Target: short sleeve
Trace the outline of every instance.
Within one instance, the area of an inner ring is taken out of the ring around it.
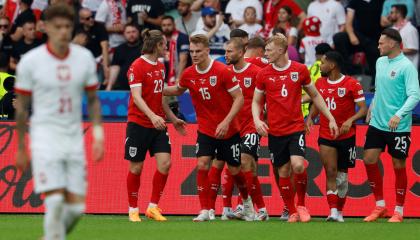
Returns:
[[[180,33],[179,39],[177,40],[179,40],[177,44],[178,44],[178,49],[179,53],[188,53],[189,51],[189,41],[187,35],[183,34]]]
[[[33,89],[34,81],[32,77],[33,75],[31,70],[31,66],[33,66],[33,64],[31,64],[27,58],[23,58],[19,63],[17,66],[17,74],[15,86],[15,92],[25,95],[29,95],[31,94]]]
[[[229,71],[226,67],[223,71],[222,79],[223,85],[228,92],[232,92],[240,88],[239,83],[239,82],[235,76],[234,75],[232,71]]]
[[[403,48],[406,49],[413,49],[418,50],[419,48],[419,37],[417,29],[414,27],[410,26],[410,27],[406,34],[407,34],[406,37],[403,38]]]
[[[344,8],[342,5],[343,4],[337,3],[336,15],[337,19],[337,22],[340,26],[341,25],[345,24],[346,20],[346,16]]]
[[[264,93],[266,89],[265,88],[264,78],[262,73],[260,72],[259,72],[256,77],[256,85],[255,92],[262,93]]]
[[[352,83],[352,96],[354,100],[354,102],[358,102],[363,101],[365,100],[364,93],[361,84],[356,80],[355,79]]]
[[[188,76],[187,70],[186,72],[185,70],[182,74],[180,79],[178,83],[178,87],[181,88],[188,88],[187,82],[186,80]]]
[[[161,0],[154,0],[153,3],[152,8],[154,8],[149,11],[153,12],[149,14],[152,16],[158,17],[161,16],[165,14],[165,7]]]
[[[141,71],[139,71],[138,65],[136,60],[130,67],[127,73],[127,80],[128,78],[130,88],[141,87],[142,85],[143,80],[144,76]]]
[[[386,1],[383,5],[381,16],[385,17],[389,15],[390,11],[390,7],[388,2]]]
[[[298,32],[297,28],[293,27],[291,27],[289,32],[288,35],[289,36],[297,37],[298,36]]]
[[[122,55],[121,50],[122,48],[117,47],[115,50],[114,55],[112,59],[111,66],[115,65],[118,66],[122,66]]]
[[[309,71],[306,66],[303,65],[302,69],[300,73],[302,75],[301,78],[301,85],[306,87],[310,85],[311,84],[311,80]]]
[[[99,7],[95,15],[95,21],[102,22],[102,23],[106,23],[107,16],[110,11],[108,7],[108,2],[103,0]]]
[[[88,60],[87,63],[88,65],[87,69],[87,73],[85,85],[85,90],[90,91],[88,90],[93,90],[97,89],[98,84],[98,80],[96,72],[96,63],[94,58],[92,54],[89,52]]]
[[[316,81],[315,84],[316,89],[319,91],[321,87],[321,81]]]
[[[104,23],[98,23],[97,31],[98,35],[99,42],[106,41],[110,40],[108,38],[108,34],[105,27]]]

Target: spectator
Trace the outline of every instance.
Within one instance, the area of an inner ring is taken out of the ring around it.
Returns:
[[[315,16],[319,18],[322,22],[320,30],[322,36],[331,46],[333,43],[333,35],[339,32],[343,32],[345,29],[345,25],[346,17],[343,5],[335,0],[315,0],[309,4],[308,9],[308,17]]]
[[[204,27],[200,29],[196,29],[196,31],[191,35],[201,34],[205,34],[209,38],[210,56],[214,59],[224,55],[225,52],[224,47],[224,43],[229,40],[230,29],[227,25],[223,23],[223,17],[220,17],[216,23],[216,18],[217,12],[214,8],[208,7],[202,8],[202,19],[204,23]]]
[[[244,16],[245,12],[245,9],[249,7],[253,7],[256,15],[256,19],[258,23],[262,23],[262,4],[257,0],[230,0],[228,3],[224,12],[230,14],[231,14],[232,19],[234,28],[236,28],[240,26],[245,23],[245,20]]]
[[[175,24],[178,30],[183,33],[189,35],[195,31],[197,23],[201,18],[201,14],[200,12],[192,11],[191,8],[191,4],[195,1],[193,0],[179,0],[178,3],[177,9],[180,16],[180,17],[175,20]]]
[[[175,84],[177,78],[179,78],[182,73],[187,66],[189,54],[189,39],[187,35],[180,32],[176,30],[174,18],[170,16],[163,16],[161,28],[164,35],[166,37],[167,43],[168,54],[165,59],[166,78],[165,80],[170,86]]]
[[[264,11],[265,29],[266,29],[268,33],[276,25],[278,18],[278,13],[280,9],[281,8],[285,6],[289,7],[291,10],[292,14],[299,19],[299,23],[298,28],[300,28],[301,24],[306,17],[306,15],[304,11],[292,0],[267,0],[269,1],[265,1],[264,7]]]
[[[419,35],[417,29],[412,25],[410,21],[407,20],[407,9],[406,5],[401,4],[397,4],[392,6],[390,15],[389,20],[393,23],[392,27],[397,30],[398,30],[401,36],[402,40],[402,51],[407,58],[412,61],[417,70],[419,59],[419,52],[418,54],[419,46]]]
[[[392,21],[390,19],[391,10],[393,5],[398,4],[402,4],[406,6],[407,10],[407,17],[406,15],[407,20],[411,20],[414,18],[414,14],[415,6],[414,0],[385,0],[382,9],[380,24],[383,27],[388,27],[392,25]]]
[[[0,116],[1,116],[5,119],[10,120],[14,120],[16,104],[16,96],[14,91],[14,87],[15,77],[11,76],[9,76],[4,80],[3,85],[4,88],[7,92],[0,101],[0,109],[1,111]]]
[[[79,11],[79,19],[80,25],[76,31],[83,32],[87,33],[87,41],[86,48],[90,50],[95,58],[96,58],[99,64],[101,62],[103,70],[105,82],[109,79],[109,46],[108,35],[106,30],[103,24],[94,21],[93,14],[89,9],[84,8]]]
[[[3,52],[0,52],[0,101],[7,92],[3,85],[4,82],[6,78],[13,76],[8,73],[9,63],[9,56]]]
[[[134,60],[141,56],[141,48],[140,33],[138,27],[132,23],[128,24],[124,27],[124,36],[126,42],[117,47],[116,47],[110,68],[110,78],[106,90],[130,90],[129,83],[127,77],[127,73],[130,66]]]
[[[164,6],[161,0],[128,0],[127,4],[127,8],[128,22],[132,22],[137,24],[144,29],[148,28],[149,29],[159,29],[160,27],[162,18],[164,14]]]
[[[13,49],[10,68],[14,71],[16,69],[16,65],[20,60],[23,55],[30,50],[40,45],[42,43],[36,39],[35,22],[27,22],[23,24],[22,29],[23,38],[19,41],[14,44]]]
[[[362,51],[366,54],[367,61],[369,69],[368,75],[375,76],[375,68],[376,60],[379,56],[377,45],[381,31],[380,22],[380,18],[383,0],[369,1],[369,2],[362,0],[351,0],[347,6],[346,25],[346,32],[340,32],[333,36],[335,48],[343,57],[345,62],[345,72],[350,75],[355,73],[350,60],[351,54]],[[371,82],[374,87],[374,80]]]
[[[7,55],[8,59],[11,55],[13,47],[13,42],[10,36],[10,28],[11,28],[9,19],[6,17],[0,17],[0,52],[4,53]]]
[[[288,39],[288,45],[296,46],[298,34],[298,31],[296,27],[292,26],[291,22],[292,14],[292,10],[289,6],[284,6],[279,9],[278,14],[278,20],[275,26],[271,32],[270,31],[270,36],[274,35],[273,32],[276,29],[282,29],[281,33],[282,32],[284,32],[284,34]]]
[[[247,32],[250,38],[251,37],[257,36],[257,34],[262,28],[262,26],[258,23],[257,22],[256,15],[256,11],[254,7],[250,6],[246,8],[245,7],[244,16],[244,24],[242,24],[239,28]]]
[[[16,42],[20,40],[23,36],[23,30],[22,28],[25,22],[36,22],[36,19],[31,7],[33,0],[20,0],[19,3],[19,9],[20,13],[17,16],[14,22],[12,30],[12,34],[11,36],[12,40]]]
[[[220,14],[216,16],[216,20],[218,23],[220,15],[223,15],[223,13],[220,8],[220,1],[218,0],[196,0],[191,6],[191,10],[194,11],[200,11],[204,8],[212,8],[219,12]],[[202,18],[199,18],[197,23],[196,24],[196,30],[204,28],[204,23]]]
[[[102,3],[108,1],[106,0],[83,0],[82,3],[82,7],[88,9],[92,12],[95,17],[96,13],[100,7],[100,6]]]
[[[105,24],[106,29],[109,35],[109,45],[112,50],[114,48],[125,42],[123,34],[124,26],[127,22],[126,11],[122,3],[122,0],[104,0],[100,5],[95,16],[95,21]]]
[[[301,54],[301,59],[303,59],[305,64],[309,67],[314,64],[316,60],[315,47],[319,44],[326,42],[322,37],[320,31],[320,27],[322,24],[321,20],[317,16],[313,16],[305,19],[303,24],[303,28],[305,36],[301,41],[299,49],[299,53]]]

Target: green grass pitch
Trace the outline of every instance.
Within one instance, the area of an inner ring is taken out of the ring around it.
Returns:
[[[315,218],[309,223],[300,223],[290,224],[279,221],[277,217],[273,217],[267,222],[222,221],[218,220],[211,222],[193,223],[190,216],[170,216],[168,222],[161,223],[147,220],[142,216],[143,221],[139,223],[130,223],[125,215],[85,215],[67,239],[72,240],[135,240],[139,239],[180,240],[187,240],[191,239],[198,240],[206,239],[213,240],[238,240],[242,239],[251,240],[279,239],[288,240],[298,239],[309,240],[360,240],[364,239],[373,240],[395,240],[420,240],[420,219],[407,219],[401,224],[391,224],[382,219],[375,223],[363,223],[361,218],[347,218],[345,223],[335,223],[325,222],[323,218]],[[42,215],[11,215],[1,214],[0,219],[0,240],[15,240],[38,239],[42,234]]]

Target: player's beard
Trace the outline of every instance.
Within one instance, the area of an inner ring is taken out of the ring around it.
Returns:
[[[324,77],[328,77],[329,76],[329,72],[325,72],[321,71],[321,76]]]
[[[234,64],[233,65],[238,63],[239,61],[239,59],[229,59],[231,60],[226,63],[230,64]]]

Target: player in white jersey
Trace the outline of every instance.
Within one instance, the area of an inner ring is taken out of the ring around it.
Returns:
[[[104,135],[101,123],[100,103],[96,95],[96,87],[98,83],[96,75],[96,65],[92,54],[84,48],[70,44],[73,28],[74,10],[65,4],[54,4],[45,11],[46,29],[49,39],[47,43],[25,54],[17,68],[17,81],[15,86],[17,95],[16,122],[18,134],[18,148],[16,164],[19,169],[24,171],[30,161],[25,142],[26,123],[28,115],[28,105],[32,102],[32,114],[30,118],[31,161],[36,193],[43,193],[45,197],[44,237],[46,240],[55,239],[64,240],[67,234],[73,227],[84,211],[85,207],[86,183],[86,166],[82,125],[82,112],[81,105],[83,94],[87,92],[89,110],[93,124],[93,159],[97,161],[101,160],[104,154],[103,141]]]

